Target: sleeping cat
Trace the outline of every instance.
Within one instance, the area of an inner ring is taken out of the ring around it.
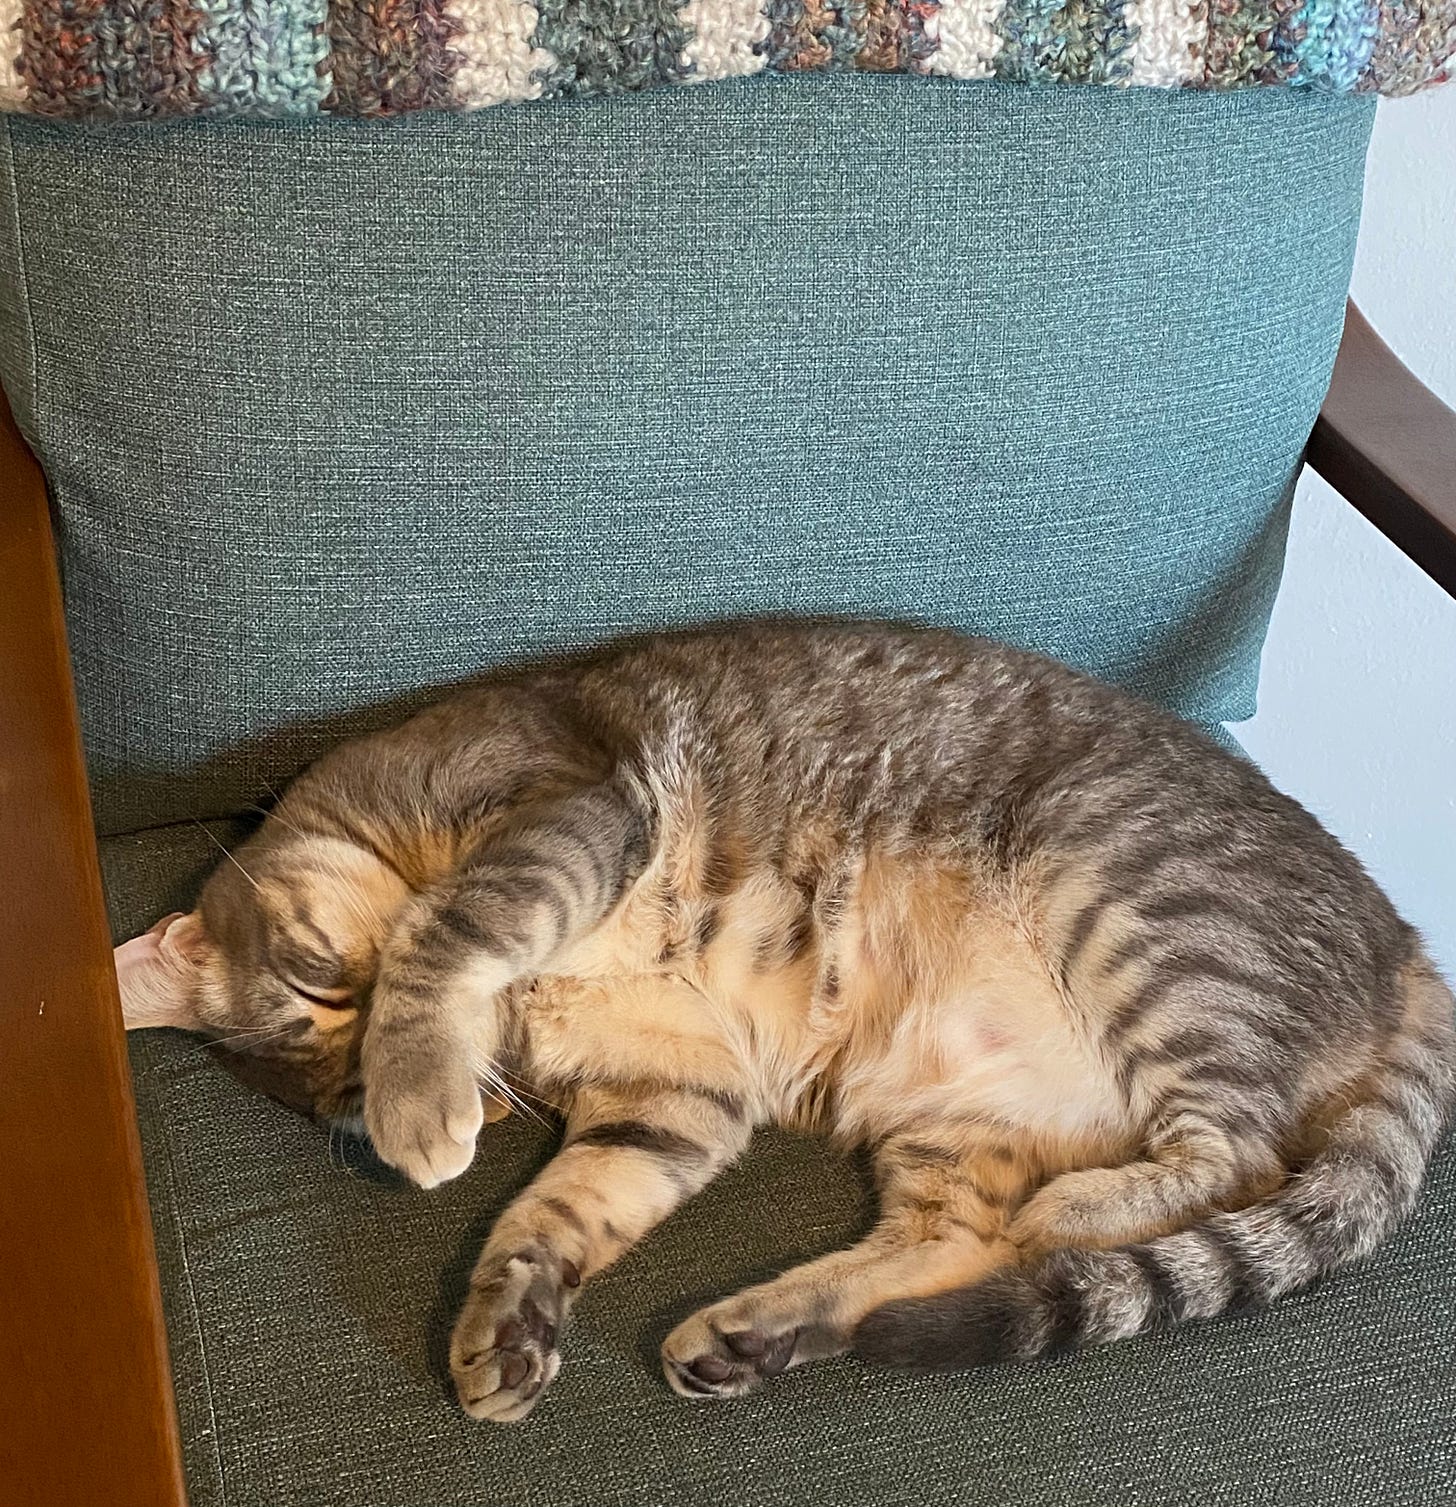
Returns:
[[[671,1332],[661,1350],[668,1382],[686,1397],[738,1396],[789,1366],[844,1352],[907,1368],[956,1368],[1122,1337],[1276,1297],[1369,1254],[1411,1207],[1453,1094],[1453,999],[1407,927],[1353,857],[1252,768],[1169,716],[1043,658],[948,633],[873,625],[759,626],[679,635],[460,693],[394,729],[343,745],[299,777],[254,837],[212,875],[198,906],[117,951],[128,1025],[176,1025],[241,1042],[271,1092],[321,1117],[365,1128],[381,1157],[426,1189],[466,1170],[486,1113],[522,1085],[566,1115],[563,1148],[502,1216],[485,1244],[451,1342],[450,1365],[464,1410],[502,1423],[525,1417],[557,1373],[559,1333],[584,1284],[742,1153],[756,1125],[777,1120],[872,1150],[881,1220],[865,1241],[707,1307]]]

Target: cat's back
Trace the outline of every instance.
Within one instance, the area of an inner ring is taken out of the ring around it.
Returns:
[[[1314,889],[1355,901],[1370,920],[1390,924],[1390,908],[1356,862],[1306,811],[1271,787],[1259,771],[1167,712],[1037,654],[952,631],[878,622],[743,623],[665,634],[458,693],[392,731],[341,749],[324,764],[357,766],[345,788],[378,801],[404,790],[413,808],[422,779],[451,813],[472,810],[483,788],[492,802],[608,777],[623,765],[645,767],[663,788],[681,788],[743,840],[777,855],[801,845],[884,843],[914,847],[943,840],[1001,863],[1068,844],[1136,865],[1176,848],[1232,854],[1261,889],[1271,882],[1298,903]]]
[[[584,700],[623,719],[641,718],[650,726],[691,717],[718,736],[735,732],[772,738],[777,749],[819,751],[828,743],[846,758],[865,750],[962,756],[972,747],[1005,740],[1019,726],[1054,718],[1066,726],[1085,721],[1099,699],[1116,694],[1046,658],[990,640],[943,630],[876,622],[741,623],[663,636],[632,646],[582,671]]]
[[[1066,778],[1171,779],[1187,793],[1195,785],[1209,798],[1239,799],[1260,782],[1195,729],[1162,710],[1034,652],[947,630],[877,622],[736,624],[655,638],[583,669],[578,690],[587,721],[612,728],[618,744],[669,740],[726,779],[772,780],[784,791],[807,785],[817,801],[846,802],[863,817],[888,801],[924,822],[938,805],[950,811],[1026,795]]]
[[[649,739],[667,739],[722,799],[779,825],[776,843],[807,829],[820,844],[827,821],[846,845],[888,847],[912,855],[947,845],[990,870],[1036,872],[1065,858],[1106,885],[1161,876],[1167,886],[1210,892],[1232,886],[1269,915],[1269,930],[1303,943],[1317,930],[1324,955],[1400,951],[1406,928],[1359,862],[1300,805],[1273,788],[1258,769],[1169,712],[1042,656],[983,638],[894,624],[752,624],[662,637],[608,662],[583,680],[583,695]]]

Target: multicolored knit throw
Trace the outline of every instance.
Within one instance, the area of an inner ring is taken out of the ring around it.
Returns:
[[[618,92],[755,73],[842,69],[1011,80],[1226,89],[1278,84],[1328,91],[1406,94],[1445,80],[1456,56],[1456,0],[841,0],[423,0],[0,0],[0,109],[52,116],[125,120],[196,115],[392,115],[421,110],[473,110],[505,101]]]

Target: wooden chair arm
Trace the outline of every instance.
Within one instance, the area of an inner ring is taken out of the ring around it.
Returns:
[[[1307,449],[1307,463],[1442,587],[1456,597],[1456,415],[1400,362],[1353,303],[1348,304],[1344,333],[1330,388]]]
[[[41,474],[0,399],[0,917],[0,1374],[0,1502],[37,1507],[185,1507],[185,1493],[153,1243],[115,978],[78,734],[46,494]]]

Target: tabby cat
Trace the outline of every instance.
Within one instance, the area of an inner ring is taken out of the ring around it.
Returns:
[[[586,1283],[743,1152],[756,1125],[776,1120],[873,1152],[881,1220],[864,1241],[704,1308],[669,1334],[661,1350],[668,1382],[686,1397],[735,1397],[790,1366],[846,1352],[899,1367],[950,1369],[1108,1340],[1274,1298],[1369,1254],[1411,1207],[1453,1095],[1453,1000],[1420,945],[1355,859],[1253,768],[1170,716],[1041,657],[944,632],[868,624],[743,627],[667,637],[459,693],[393,729],[343,745],[300,777],[253,837],[211,877],[193,914],[169,918],[118,952],[128,1024],[181,1026],[242,1041],[273,1092],[323,1118],[365,1129],[382,1158],[426,1189],[466,1170],[485,1116],[521,1085],[565,1114],[562,1149],[502,1216],[484,1246],[449,1349],[456,1390],[469,1415],[508,1423],[526,1416],[558,1372],[557,1335]]]

